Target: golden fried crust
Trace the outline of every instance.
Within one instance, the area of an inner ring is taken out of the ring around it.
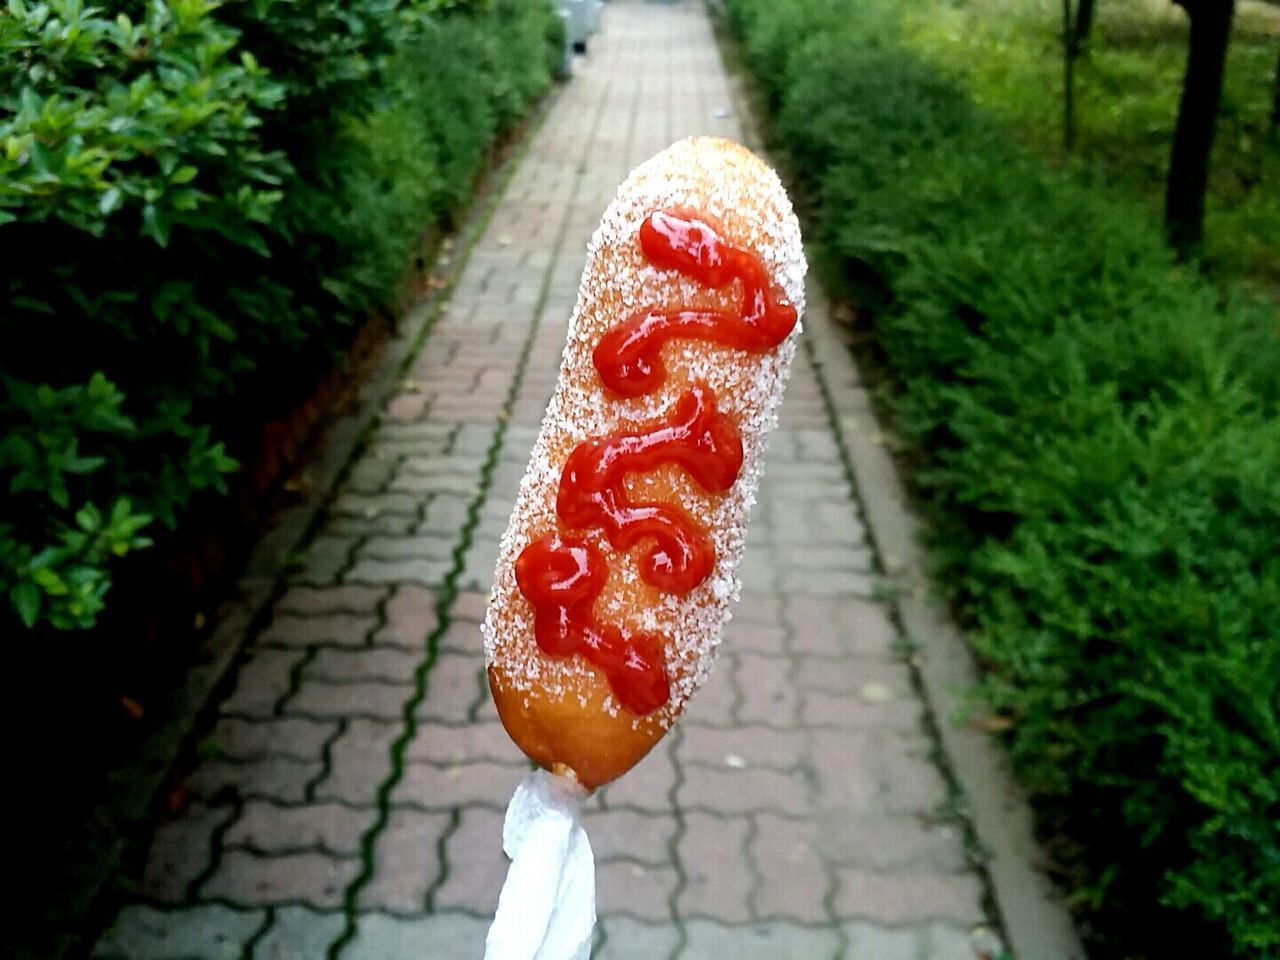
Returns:
[[[638,243],[639,224],[654,211],[679,208],[703,213],[728,241],[755,251],[798,312],[803,312],[804,261],[798,225],[778,177],[740,144],[716,138],[695,138],[678,143],[633,171],[606,212],[591,244],[556,388],[502,545],[484,631],[490,684],[502,723],[524,752],[543,767],[572,771],[585,786],[594,787],[620,776],[651,750],[707,675],[731,599],[738,595],[736,569],[744,542],[744,527],[758,482],[766,436],[776,422],[776,411],[800,326],[775,350],[755,355],[695,340],[668,341],[662,353],[669,374],[664,385],[646,396],[626,400],[604,389],[590,354],[605,332],[645,306],[738,308],[738,285],[716,292],[672,271],[658,271],[647,262]],[[636,500],[679,504],[706,529],[716,546],[717,560],[711,577],[685,596],[659,592],[637,576],[642,549],[615,552],[599,530],[566,530],[555,513],[555,499],[565,458],[583,440],[646,427],[660,419],[684,390],[697,381],[712,387],[721,410],[734,418],[743,440],[743,472],[726,495],[705,492],[675,466],[626,477],[627,492]],[[625,629],[663,636],[672,700],[653,714],[637,718],[616,703],[603,676],[581,657],[554,658],[541,653],[533,636],[534,610],[515,584],[514,561],[529,543],[551,532],[574,535],[598,547],[609,560],[610,578],[594,607],[597,618]]]
[[[506,685],[498,671],[490,666],[488,673],[490,686],[500,718],[513,739],[530,758],[544,768],[571,771],[578,782],[590,790],[621,776],[656,746],[665,731],[654,718],[634,724],[631,715],[621,710],[612,716],[603,708],[604,700],[609,692],[607,682],[593,669],[581,679],[580,690],[588,700],[585,708],[577,698],[553,697],[540,687],[525,691]]]

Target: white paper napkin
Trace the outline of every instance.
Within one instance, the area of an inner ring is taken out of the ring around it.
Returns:
[[[594,862],[590,844],[579,819],[581,807],[590,793],[573,781],[539,769],[520,783],[507,809],[503,832],[503,849],[512,860],[486,944],[485,960],[588,960],[595,921],[595,899]]]

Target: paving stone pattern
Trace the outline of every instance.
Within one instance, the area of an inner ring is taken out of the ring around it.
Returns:
[[[156,833],[140,889],[96,947],[96,957],[135,960],[393,960],[477,957],[507,867],[501,851],[502,809],[529,766],[501,730],[486,689],[478,627],[503,530],[555,377],[589,236],[617,185],[634,165],[687,133],[741,134],[727,79],[701,5],[610,0],[600,34],[528,147],[451,297],[340,490],[265,628],[249,640],[189,784],[191,803]],[[743,568],[744,592],[712,678],[674,731],[639,767],[592,800],[585,821],[598,858],[599,958],[973,960],[972,928],[986,924],[980,878],[967,861],[962,827],[946,815],[948,792],[888,607],[877,600],[875,565],[810,356],[802,350],[772,446]]]

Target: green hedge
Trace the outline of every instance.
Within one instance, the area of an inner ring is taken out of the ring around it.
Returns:
[[[102,9],[76,0],[9,0],[0,27],[0,242],[5,268],[0,287],[0,588],[0,630],[8,634],[20,623],[66,629],[91,626],[104,606],[114,559],[146,545],[155,523],[173,527],[194,493],[224,489],[234,456],[260,426],[299,398],[349,340],[355,323],[391,302],[422,228],[464,202],[495,136],[512,125],[551,81],[560,25],[548,2],[513,0],[471,3],[424,0],[118,2]]]
[[[1280,347],[1278,313],[1269,305],[1219,297],[1196,273],[1173,266],[1158,229],[1140,210],[1020,153],[949,77],[914,58],[895,39],[897,11],[881,0],[850,7],[832,0],[728,0],[729,16],[771,110],[773,132],[808,193],[811,228],[828,260],[865,304],[890,382],[887,398],[915,466],[913,484],[932,516],[931,555],[987,671],[981,694],[1010,724],[1005,734],[1015,766],[1055,828],[1078,843],[1069,876],[1071,899],[1097,933],[1098,955],[1280,957]]]

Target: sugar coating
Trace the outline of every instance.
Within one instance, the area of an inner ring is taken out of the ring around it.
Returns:
[[[534,609],[515,584],[514,562],[529,542],[557,529],[596,544],[610,561],[610,581],[594,606],[600,621],[664,636],[672,700],[647,719],[665,729],[708,675],[723,626],[741,589],[736,572],[745,543],[745,526],[759,484],[767,436],[777,423],[777,409],[795,352],[800,323],[777,349],[760,355],[694,340],[670,340],[662,350],[668,378],[661,389],[631,400],[606,392],[590,357],[603,332],[645,307],[740,307],[740,284],[717,292],[675,272],[652,268],[639,248],[638,233],[642,221],[658,209],[683,208],[707,215],[728,241],[756,252],[799,315],[803,315],[806,265],[797,218],[777,175],[746,149],[720,138],[698,137],[680,141],[635,169],[619,189],[593,236],[563,354],[559,383],[544,418],[507,530],[502,539],[490,605],[482,626],[487,664],[510,687],[553,700],[576,697],[584,709],[590,701],[583,691],[601,681],[583,657],[556,658],[540,652],[534,637]],[[565,457],[581,441],[643,427],[661,418],[688,385],[699,380],[713,387],[720,407],[737,421],[745,452],[741,474],[727,495],[708,495],[673,466],[625,479],[632,500],[666,499],[674,489],[683,507],[707,530],[718,557],[711,576],[692,591],[682,595],[659,592],[640,581],[636,559],[641,551],[614,551],[599,530],[566,530],[556,518],[555,501]],[[616,718],[621,708],[607,695],[600,706]]]

